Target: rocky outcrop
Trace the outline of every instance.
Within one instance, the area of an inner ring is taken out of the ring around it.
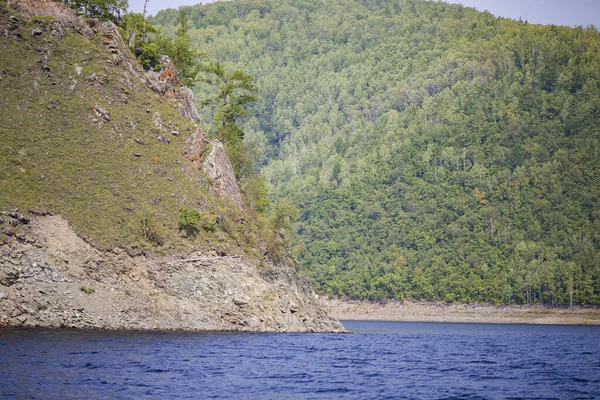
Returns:
[[[298,279],[294,272],[279,269],[276,275],[264,276],[266,268],[258,268],[242,256],[225,256],[212,251],[198,252],[177,256],[152,258],[141,254],[129,254],[122,249],[116,248],[111,251],[101,251],[92,247],[76,234],[65,219],[58,215],[34,216],[28,224],[20,226],[19,238],[12,237],[3,245],[0,257],[0,326],[26,326],[115,329],[198,330],[226,330],[289,332],[343,332],[343,327],[320,308],[315,295],[307,282]]]
[[[8,0],[7,5],[19,12],[22,17],[29,18],[36,16],[49,16],[54,18],[54,21],[49,22],[50,26],[50,31],[58,37],[64,37],[64,29],[70,28],[82,35],[91,38],[96,30],[93,28],[99,25],[98,20],[92,19],[85,21],[81,19],[71,10],[62,3],[52,0]],[[32,35],[37,33],[32,31]]]
[[[195,105],[193,92],[181,83],[179,76],[171,59],[167,56],[162,55],[160,59],[160,63],[161,67],[159,71],[147,71],[144,78],[147,85],[154,91],[164,95],[173,102],[181,115],[195,122],[199,122],[200,118]]]
[[[186,142],[189,146],[189,150],[186,151],[184,155],[187,159],[193,163],[196,168],[201,168],[201,158],[208,143],[206,134],[199,128],[196,131]]]
[[[25,17],[28,18],[35,16],[50,16],[54,18],[65,27],[71,27],[77,22],[78,18],[74,12],[55,0],[8,0],[7,5],[14,8]]]
[[[232,200],[240,210],[243,208],[240,192],[233,168],[229,160],[223,144],[217,140],[210,142],[211,150],[204,162],[202,167],[207,176],[212,182],[211,187],[215,195]]]

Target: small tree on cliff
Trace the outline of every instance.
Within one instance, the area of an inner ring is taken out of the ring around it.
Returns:
[[[156,30],[150,25],[142,14],[136,13],[127,13],[121,20],[120,25],[121,33],[126,44],[137,54],[136,49],[140,49],[146,41],[146,33],[156,33]]]
[[[217,89],[217,94],[203,102],[203,106],[214,105],[215,109],[213,115],[213,120],[218,127],[219,133],[219,137],[227,144],[234,144],[239,143],[243,140],[244,132],[237,124],[238,117],[248,114],[244,108],[247,104],[258,100],[256,95],[257,89],[254,83],[254,78],[250,75],[246,74],[239,70],[227,71],[222,63],[216,61],[212,61],[202,69],[206,75],[204,82],[209,84]]]

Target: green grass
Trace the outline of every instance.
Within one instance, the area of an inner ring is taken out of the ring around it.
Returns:
[[[91,294],[95,293],[95,289],[92,287],[81,286],[80,289],[83,293],[88,294],[88,295]]]
[[[19,28],[20,36],[0,37],[0,50],[3,59],[0,72],[0,208],[57,212],[65,216],[82,236],[99,247],[125,246],[143,248],[158,252],[169,253],[199,245],[219,248],[225,251],[241,251],[233,231],[238,231],[242,241],[241,246],[255,247],[252,223],[239,224],[241,212],[209,194],[207,180],[182,156],[187,147],[185,140],[195,131],[195,125],[181,116],[167,98],[156,94],[125,70],[124,66],[106,67],[111,55],[101,44],[97,34],[91,41],[71,31],[61,40],[45,29],[42,35],[31,36],[32,28],[48,26],[47,19],[34,18]],[[183,237],[178,230],[179,209],[184,206],[219,216],[220,225],[229,231],[224,237],[205,229],[192,240]],[[93,123],[95,107],[101,107],[110,114],[108,123]],[[155,112],[159,113],[168,130],[159,132],[152,119]],[[12,24],[8,20],[9,12],[3,7],[0,11],[0,24],[4,29]],[[167,135],[171,142],[166,144],[156,140],[159,134]],[[153,235],[148,235],[147,215],[151,215]],[[85,81],[93,73],[99,80],[94,84]],[[170,129],[178,130],[180,136],[171,135]],[[144,141],[145,145],[137,143],[136,139]]]

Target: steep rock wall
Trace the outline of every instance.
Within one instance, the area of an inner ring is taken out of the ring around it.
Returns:
[[[211,150],[202,166],[203,169],[207,176],[212,182],[211,186],[215,195],[232,200],[241,211],[243,206],[239,188],[233,168],[227,156],[226,150],[221,142],[215,140],[211,142]]]

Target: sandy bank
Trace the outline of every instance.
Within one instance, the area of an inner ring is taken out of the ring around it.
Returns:
[[[327,311],[329,315],[340,320],[368,320],[422,322],[494,323],[545,324],[563,324],[600,325],[600,307],[576,307],[569,309],[523,306],[500,306],[476,304],[450,304],[429,302],[417,303],[405,301],[392,301],[385,304],[360,301],[332,299],[321,297],[319,302]]]

